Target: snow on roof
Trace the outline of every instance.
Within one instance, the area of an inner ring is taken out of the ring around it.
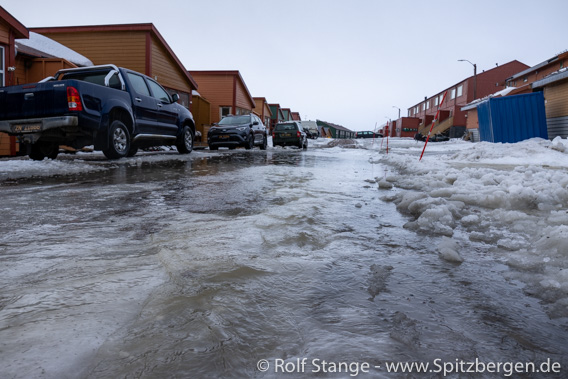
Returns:
[[[38,53],[43,57],[53,57],[62,58],[78,66],[93,66],[92,61],[80,54],[53,40],[40,34],[33,32],[29,32],[29,39],[16,39],[16,47],[18,50],[30,52],[30,50],[37,54]]]
[[[552,73],[545,78],[538,81],[533,82],[532,84],[532,88],[538,88],[543,87],[549,84],[568,78],[568,66],[557,71]]]
[[[499,91],[489,95],[483,98],[477,99],[471,102],[465,106],[460,109],[464,111],[476,108],[479,104],[489,99],[490,98],[502,96],[506,96],[511,92],[516,89],[518,88],[515,87],[507,87]]]

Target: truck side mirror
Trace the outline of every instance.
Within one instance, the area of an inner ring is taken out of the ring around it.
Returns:
[[[180,97],[179,96],[177,93],[175,93],[172,95],[172,99],[174,103],[178,101]]]

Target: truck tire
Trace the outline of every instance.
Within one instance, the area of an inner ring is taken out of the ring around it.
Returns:
[[[47,157],[51,159],[56,159],[59,152],[59,145],[56,143],[42,142],[38,142],[30,146],[29,158],[33,160],[40,161]]]
[[[109,159],[119,159],[127,156],[130,150],[130,135],[125,125],[120,120],[114,120],[109,129],[109,145],[107,149],[103,150],[104,155]]]
[[[182,134],[178,138],[176,145],[177,149],[180,154],[188,154],[192,152],[193,148],[193,142],[194,138],[192,130],[188,125],[183,128]]]
[[[131,146],[127,155],[127,157],[131,157],[135,156],[138,151],[138,146],[131,144]]]

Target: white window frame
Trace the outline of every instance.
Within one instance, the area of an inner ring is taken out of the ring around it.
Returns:
[[[454,88],[452,89],[451,90],[450,95],[450,99],[454,99],[456,94],[456,89]]]
[[[430,107],[430,101],[429,99],[426,103],[426,109],[427,111]]]
[[[232,107],[228,106],[220,106],[219,109],[220,115],[220,119],[222,119],[227,116],[231,114],[232,114]],[[226,115],[223,115],[223,109],[228,109],[229,111],[230,112]]]
[[[434,106],[438,106],[439,102],[439,98],[437,95],[434,100]]]
[[[461,85],[457,87],[457,97],[459,97],[463,95],[463,85]]]
[[[5,52],[5,48],[4,46],[0,46],[0,87],[4,87],[5,85],[5,76],[6,78],[5,71],[6,59]]]

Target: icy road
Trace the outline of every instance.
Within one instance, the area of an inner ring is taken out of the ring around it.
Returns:
[[[320,139],[305,151],[294,149],[196,151],[186,157],[175,153],[147,154],[111,162],[94,153],[37,162],[22,159],[0,160],[0,378],[154,378],[417,377],[419,373],[389,373],[390,363],[417,362],[429,364],[426,377],[469,377],[473,366],[484,377],[566,377],[568,364],[568,163],[563,141],[534,141],[508,146],[459,142],[430,144],[422,162],[417,162],[423,145],[409,140],[390,140],[389,155],[381,141],[329,142]],[[513,372],[514,363],[521,369],[541,370],[530,375]],[[499,363],[499,372],[488,369]]]

